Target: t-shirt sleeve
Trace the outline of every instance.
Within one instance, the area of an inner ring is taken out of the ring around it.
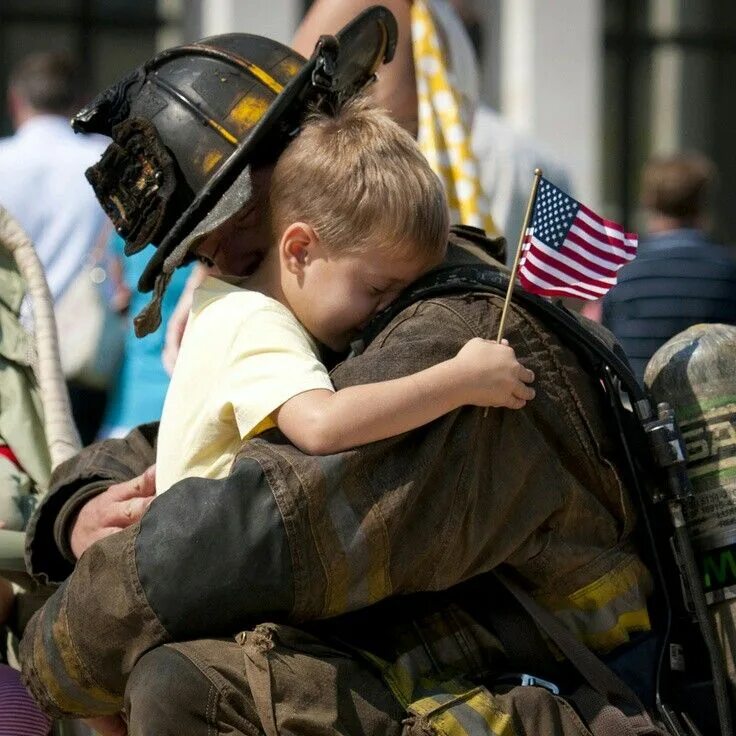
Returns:
[[[267,308],[249,316],[233,343],[225,373],[227,403],[231,404],[240,436],[244,439],[271,425],[263,422],[286,401],[303,392],[318,389],[334,390],[327,371],[315,351],[314,345],[297,320],[287,313]]]

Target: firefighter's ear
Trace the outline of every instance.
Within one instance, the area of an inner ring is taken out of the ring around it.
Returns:
[[[279,242],[279,256],[284,267],[290,272],[296,274],[302,273],[316,257],[320,249],[320,240],[315,230],[308,224],[301,222],[296,222],[289,225],[284,231]]]

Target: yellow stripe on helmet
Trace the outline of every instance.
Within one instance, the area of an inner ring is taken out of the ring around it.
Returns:
[[[281,84],[262,68],[250,61],[242,58],[240,60],[243,66],[248,69],[249,72],[273,92],[278,95],[283,91],[284,86]]]

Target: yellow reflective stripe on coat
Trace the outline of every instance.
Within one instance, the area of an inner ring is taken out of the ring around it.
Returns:
[[[420,718],[423,724],[429,726],[432,732],[438,736],[517,736],[510,714],[502,712],[494,702],[490,693],[484,687],[476,687],[459,695],[441,694],[423,698],[409,705],[409,712]]]
[[[455,678],[444,680],[417,675],[423,668],[421,650],[417,648],[405,653],[392,663],[382,659],[364,650],[358,652],[379,670],[384,681],[402,706],[419,721],[417,731],[423,733],[430,731],[437,736],[516,736],[511,716],[499,708],[492,695],[486,688],[475,686],[466,680]]]
[[[400,636],[394,638],[393,654],[388,659],[380,657],[364,648],[352,648],[362,657],[371,663],[403,708],[423,698],[448,693],[458,696],[475,687],[465,676],[470,672],[477,674],[478,662],[483,661],[483,670],[494,660],[505,663],[505,657],[500,641],[486,632],[484,639],[482,656],[474,647],[482,646],[472,633],[474,621],[461,610],[451,606],[441,612],[435,612],[426,617],[413,620]],[[400,625],[393,633],[400,630]]]
[[[632,633],[651,630],[651,625],[645,600],[652,590],[651,576],[640,560],[632,555],[615,568],[584,587],[566,596],[543,595],[537,597],[538,602],[557,616],[567,628],[589,647],[600,653],[605,653],[624,643],[628,642]]]

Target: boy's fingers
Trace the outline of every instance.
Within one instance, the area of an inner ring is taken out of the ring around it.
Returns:
[[[534,389],[522,383],[520,383],[515,389],[513,393],[516,398],[521,399],[527,401],[532,399],[535,397],[536,393]]]
[[[535,375],[533,371],[520,365],[519,374],[519,378],[523,381],[527,383],[533,382],[535,379]]]

